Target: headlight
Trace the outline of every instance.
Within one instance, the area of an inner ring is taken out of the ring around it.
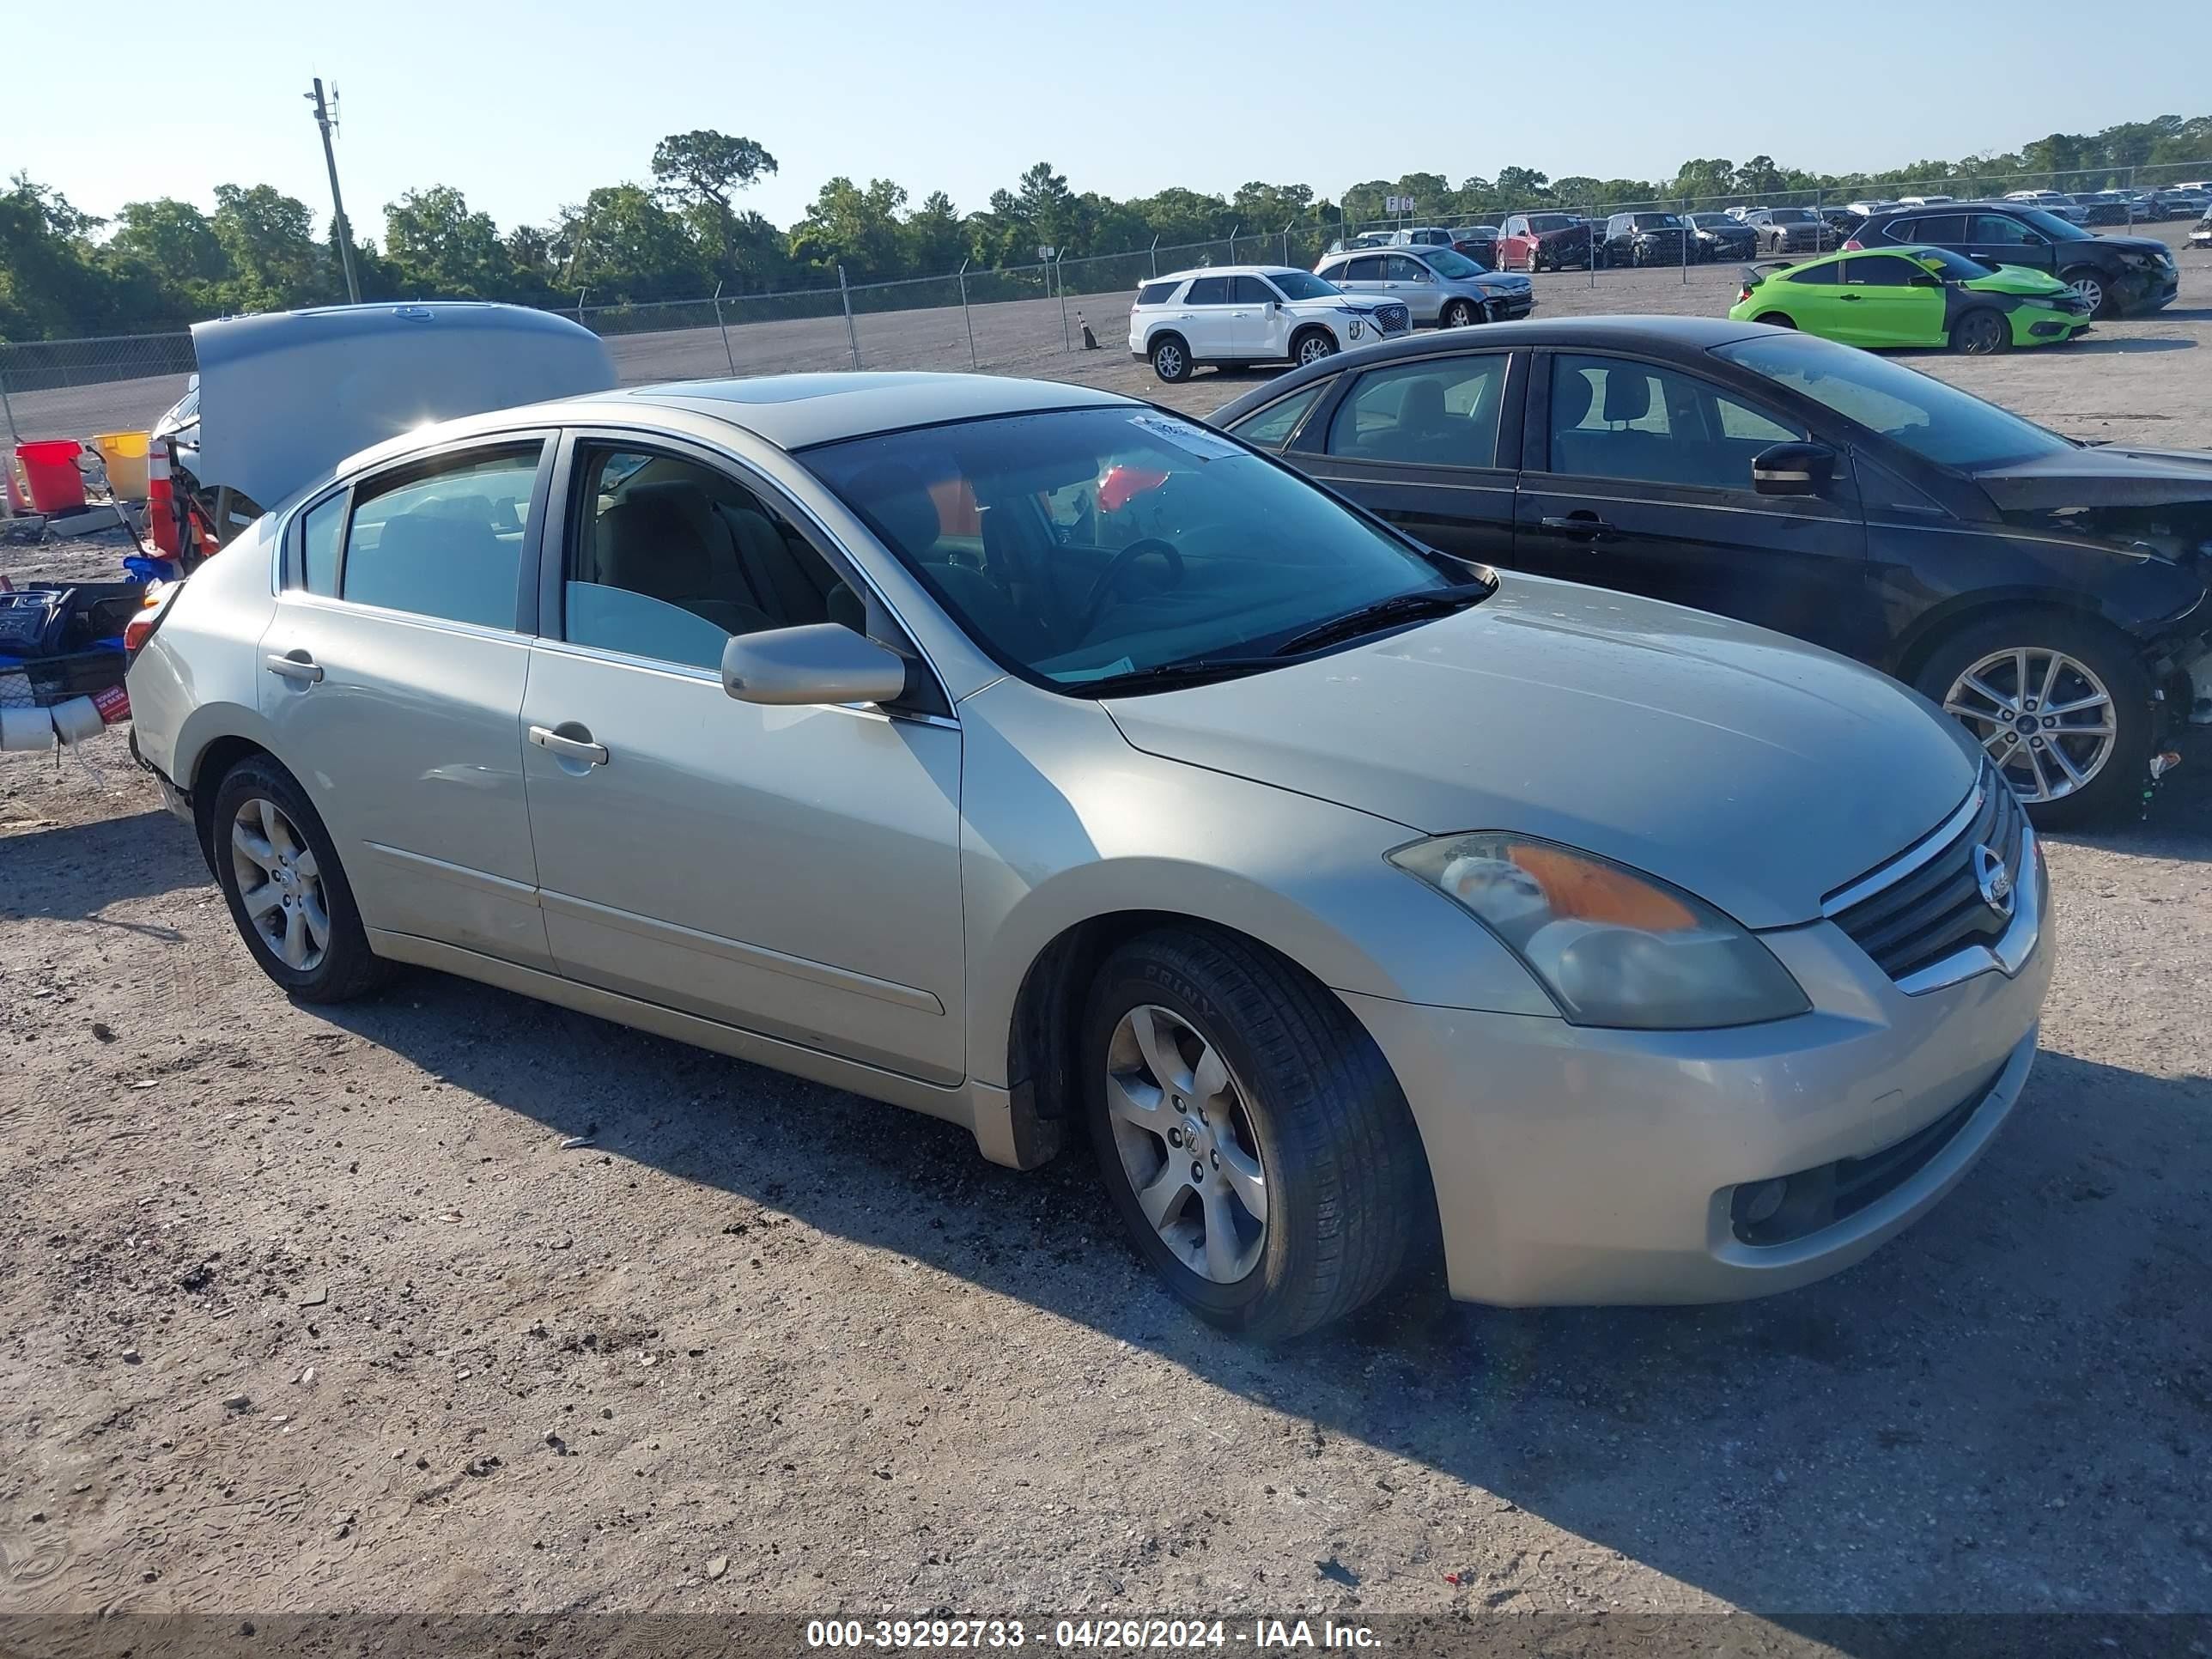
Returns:
[[[1390,853],[1389,861],[1431,885],[1487,927],[1527,966],[1573,1024],[1646,1030],[1682,1030],[1741,1025],[1791,1017],[1811,1007],[1802,990],[1762,943],[1735,922],[1686,892],[1601,858],[1553,843],[1496,832],[1476,832],[1414,843]]]

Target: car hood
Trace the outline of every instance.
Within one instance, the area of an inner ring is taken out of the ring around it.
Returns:
[[[1969,280],[1963,286],[1974,290],[2026,295],[2040,295],[2071,292],[2069,287],[2046,271],[2001,264],[1990,276]]]
[[[2148,256],[2170,258],[2172,250],[2167,244],[2155,238],[2131,235],[2104,235],[2094,238],[2096,245],[2109,250],[2115,249]],[[2062,250],[2069,245],[2060,244]]]
[[[2212,453],[2184,450],[2100,445],[2065,450],[1977,472],[1975,477],[2001,512],[2035,511],[2122,503],[2202,503],[2212,508]]]
[[[1825,896],[1903,849],[1938,823],[1968,792],[1978,764],[1969,738],[1903,687],[1841,658],[1783,636],[1658,601],[1507,573],[1497,594],[1463,612],[1316,659],[1240,679],[1105,703],[1127,741],[1143,751],[1348,805],[1431,834],[1497,828],[1554,840],[1638,868],[1698,894],[1754,929],[1812,920]]]

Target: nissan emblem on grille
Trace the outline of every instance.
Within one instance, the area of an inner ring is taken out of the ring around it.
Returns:
[[[1974,848],[1972,864],[1978,888],[1984,902],[1993,911],[2002,916],[2010,916],[2014,908],[2014,882],[2002,856],[1986,843]]]

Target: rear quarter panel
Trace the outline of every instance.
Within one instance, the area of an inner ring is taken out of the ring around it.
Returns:
[[[133,661],[126,678],[138,747],[143,757],[187,792],[192,787],[199,759],[214,740],[234,734],[264,742],[266,732],[258,710],[258,646],[274,613],[274,556],[278,519],[268,514],[194,573],[172,602],[157,630]]]

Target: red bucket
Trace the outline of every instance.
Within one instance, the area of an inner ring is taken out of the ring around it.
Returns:
[[[52,440],[19,443],[15,454],[22,464],[33,510],[45,514],[57,514],[87,506],[82,479],[75,462],[82,447],[75,440]]]

